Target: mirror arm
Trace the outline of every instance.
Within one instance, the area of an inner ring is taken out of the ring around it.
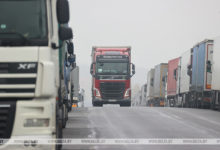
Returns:
[[[58,45],[57,47],[56,43],[51,43],[51,47],[55,50],[60,48],[64,45],[63,44],[62,42],[59,47]]]

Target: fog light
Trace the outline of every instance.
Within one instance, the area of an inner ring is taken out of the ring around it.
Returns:
[[[30,143],[28,141],[24,141],[24,146],[26,147],[30,146]]]
[[[49,119],[26,119],[24,123],[24,127],[48,127],[49,125]]]
[[[35,140],[33,141],[31,141],[31,145],[32,147],[36,147],[38,142]]]

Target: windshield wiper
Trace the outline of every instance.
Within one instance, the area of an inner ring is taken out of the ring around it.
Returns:
[[[24,45],[29,43],[29,40],[22,34],[18,32],[0,32],[0,35],[16,35],[20,38],[18,39],[21,39],[21,41],[18,41],[17,38],[13,37],[13,38],[6,37],[2,37],[0,36],[0,45],[6,46],[10,45],[8,46],[20,45]]]

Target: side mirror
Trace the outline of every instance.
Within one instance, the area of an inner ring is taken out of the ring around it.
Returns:
[[[154,79],[152,78],[151,77],[150,84],[153,88],[154,83]]]
[[[208,60],[207,63],[207,69],[206,67],[207,72],[212,73],[212,66],[211,61]]]
[[[75,55],[72,55],[68,56],[68,62],[71,64],[75,62],[76,58],[76,56]]]
[[[135,70],[135,66],[136,65],[132,64],[132,75],[130,76],[132,76],[136,73]]]
[[[67,45],[67,49],[69,54],[73,54],[74,52],[74,44],[72,42],[68,42]]]
[[[93,67],[94,63],[92,63],[90,67],[90,73],[93,77],[94,70],[93,72]]]
[[[61,41],[69,40],[73,38],[73,33],[71,28],[67,27],[60,27],[59,32],[59,37]]]
[[[177,80],[177,69],[175,69],[173,73],[174,79]]]
[[[191,71],[192,65],[188,65],[187,68],[187,75],[190,76],[192,75],[192,69]]]
[[[163,76],[162,78],[162,82],[166,82],[166,76]]]
[[[69,21],[69,5],[68,0],[57,0],[57,5],[56,3],[57,7],[56,5],[57,11],[57,18],[59,23],[62,24],[67,24]]]

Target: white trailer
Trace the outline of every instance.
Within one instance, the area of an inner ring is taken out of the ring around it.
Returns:
[[[178,67],[178,71],[177,86],[177,97],[176,102],[175,102],[177,106],[182,105],[186,106],[189,103],[187,102],[189,99],[190,83],[190,76],[188,74],[188,67],[190,64],[191,58],[191,50],[188,50],[181,55]]]
[[[220,58],[219,60],[220,52],[220,35],[218,38],[217,36],[214,40],[213,58],[212,69],[212,95],[211,108],[214,109],[218,109],[216,108],[220,109],[220,80]]]
[[[146,106],[147,104],[147,98],[146,100],[147,96],[146,98],[147,90],[147,84],[143,84],[145,85],[142,85],[141,90],[140,104],[140,106]]]
[[[167,74],[168,68],[168,64],[166,63],[162,63],[155,66],[154,78],[153,89],[153,91],[154,95],[153,93],[153,100],[151,102],[153,106],[164,106],[165,104],[165,84],[166,86],[165,79]]]
[[[71,81],[73,89],[73,96],[72,94],[73,99],[73,103],[77,104],[79,101],[79,94],[80,90],[79,77],[79,66],[76,66],[72,72],[71,75]]]
[[[146,97],[147,105],[149,106],[150,105],[149,101],[152,100],[154,95],[153,96],[154,92],[154,75],[155,69],[152,69],[148,72],[147,77],[147,90]]]

